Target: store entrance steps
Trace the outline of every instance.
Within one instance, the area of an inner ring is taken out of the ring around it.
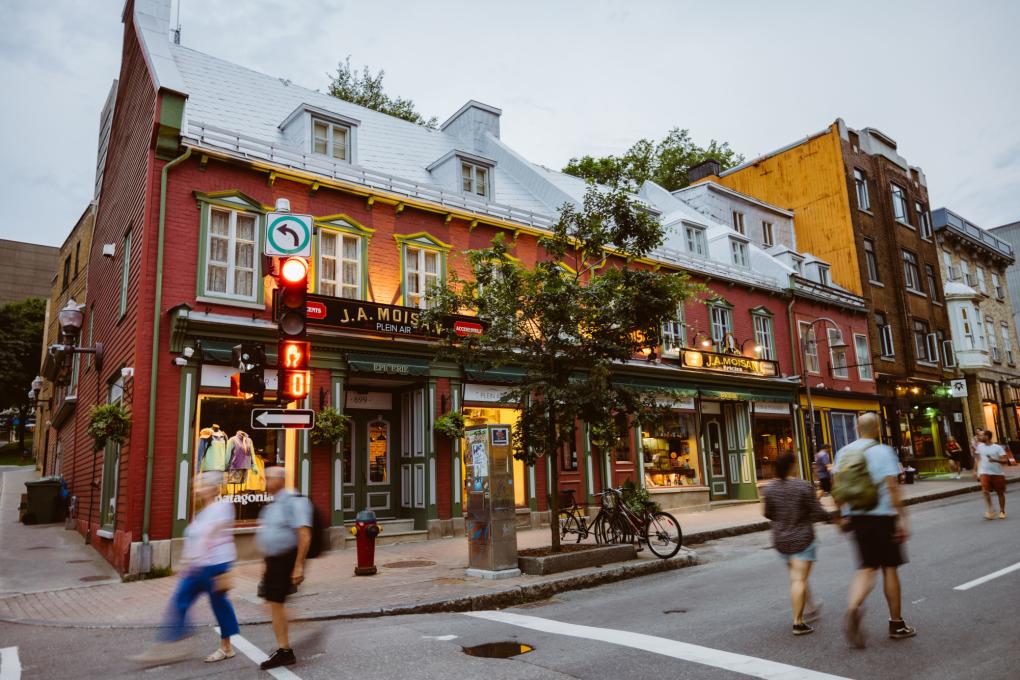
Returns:
[[[389,520],[380,520],[378,524],[382,530],[376,540],[376,545],[384,545],[400,543],[420,542],[428,540],[428,530],[415,530],[413,519],[391,519]],[[345,548],[354,548],[356,537],[348,530],[355,525],[352,522],[346,522]]]

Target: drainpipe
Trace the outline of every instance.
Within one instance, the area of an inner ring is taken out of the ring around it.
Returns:
[[[151,552],[149,534],[154,457],[157,386],[159,340],[160,329],[163,270],[165,219],[166,191],[169,170],[189,158],[193,150],[189,146],[183,154],[165,164],[161,172],[156,272],[153,324],[152,357],[151,364],[148,426],[144,507],[142,531],[143,550],[141,560],[146,572],[151,569]]]

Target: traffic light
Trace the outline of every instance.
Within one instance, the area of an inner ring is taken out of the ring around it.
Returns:
[[[235,375],[236,379],[236,391],[242,395],[253,395],[261,399],[265,389],[264,373],[266,361],[264,346],[260,343],[243,343],[234,347],[232,351],[232,364],[239,369],[240,373]],[[232,392],[235,391],[235,382],[232,378]]]
[[[280,289],[277,300],[279,342],[278,347],[278,401],[285,402],[304,399],[310,391],[309,357],[310,345],[306,340],[308,264],[304,258],[295,256],[284,259],[280,265],[278,281]]]

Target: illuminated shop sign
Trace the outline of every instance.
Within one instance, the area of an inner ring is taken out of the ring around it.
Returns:
[[[691,350],[683,350],[682,355],[682,365],[687,368],[706,369],[715,371],[746,374],[769,377],[778,376],[778,365],[776,361],[756,359],[737,354],[720,353]]]
[[[441,336],[445,331],[444,323],[424,324],[421,317],[422,310],[415,308],[315,295],[307,295],[307,321],[308,325],[402,336],[428,338]],[[448,320],[457,336],[466,337],[482,334],[484,327],[476,318],[455,316]]]

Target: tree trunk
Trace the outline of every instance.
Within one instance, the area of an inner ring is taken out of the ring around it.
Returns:
[[[549,500],[551,543],[551,551],[555,553],[560,552],[560,529],[558,516],[559,512],[559,468],[555,413],[554,405],[550,401],[549,410],[549,415],[546,437],[546,446],[547,454],[550,458],[550,489]]]

